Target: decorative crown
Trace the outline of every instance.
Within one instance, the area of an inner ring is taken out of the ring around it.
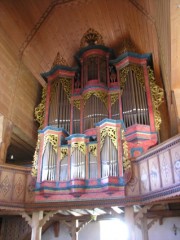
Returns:
[[[68,65],[65,59],[61,56],[59,52],[58,52],[53,63],[52,67],[50,68],[52,68],[57,65],[68,66]]]
[[[81,40],[80,46],[81,48],[86,46],[89,45],[104,45],[103,39],[101,35],[95,30],[91,28],[85,33],[84,34]]]

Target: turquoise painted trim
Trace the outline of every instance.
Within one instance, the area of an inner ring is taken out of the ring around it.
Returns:
[[[152,54],[150,53],[145,54],[141,54],[130,52],[126,52],[119,56],[115,59],[109,61],[110,64],[115,64],[119,62],[128,57],[132,57],[140,59],[147,59],[147,60],[150,65],[152,61]]]
[[[38,130],[38,133],[44,133],[48,130],[52,130],[58,132],[62,132],[66,134],[66,135],[70,135],[69,134],[64,128],[59,128],[51,126],[46,126],[44,129],[40,130]]]
[[[99,126],[107,122],[108,123],[112,123],[116,124],[120,123],[124,129],[126,128],[124,124],[123,120],[117,120],[105,118],[106,119],[104,119],[101,121],[95,124],[95,126]]]
[[[80,60],[81,56],[87,51],[89,50],[96,49],[102,50],[106,52],[111,54],[112,56],[116,55],[114,54],[114,50],[110,48],[106,47],[103,45],[91,45],[86,47],[85,47],[81,49],[80,50],[77,54],[76,52],[75,58],[78,60]]]
[[[64,139],[69,140],[70,140],[74,138],[88,138],[90,137],[84,134],[73,134],[69,136]]]
[[[72,67],[59,65],[57,65],[53,67],[50,71],[39,74],[43,77],[43,80],[44,78],[47,82],[47,78],[52,75],[58,70],[63,70],[71,72],[75,72],[80,68],[76,67]]]
[[[134,157],[134,152],[136,151],[140,151],[140,153],[143,153],[143,148],[142,147],[138,147],[136,148],[132,148],[130,152],[131,152],[131,156]]]
[[[130,136],[134,134],[139,134],[137,133],[141,134],[145,134],[149,135],[156,134],[157,136],[157,132],[149,132],[141,131],[143,132],[139,131],[134,131],[134,132],[127,134],[125,133],[126,138],[127,137]]]

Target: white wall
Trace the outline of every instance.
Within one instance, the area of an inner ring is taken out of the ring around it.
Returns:
[[[175,217],[177,218],[164,218],[163,221],[163,225],[159,225],[159,221],[158,221],[153,225],[149,231],[149,240],[179,240],[180,238],[180,217]],[[79,233],[79,240],[104,240],[100,235],[100,233],[102,229],[102,224],[99,222],[92,222],[85,226]],[[54,236],[53,227],[49,228],[42,236],[42,240],[71,240],[67,227],[65,225],[61,224],[59,238],[55,238]],[[135,235],[136,239],[134,240],[143,240],[142,237],[141,232],[142,231],[137,228],[135,228]],[[112,232],[111,236],[111,240],[116,240],[117,238],[112,227],[110,227],[107,230]],[[179,228],[177,232],[177,235],[174,235],[173,230],[173,224],[174,224]],[[120,235],[118,239],[122,239],[122,235]],[[109,234],[108,231],[107,234]]]

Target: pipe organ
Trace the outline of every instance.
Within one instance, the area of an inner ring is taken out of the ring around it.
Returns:
[[[36,177],[36,187],[37,199],[42,201],[46,198],[56,199],[61,199],[65,196],[73,197],[86,196],[96,197],[108,194],[115,194],[123,197],[125,194],[124,187],[130,179],[132,174],[131,169],[131,160],[144,152],[157,143],[157,135],[161,121],[160,114],[158,108],[163,98],[163,90],[156,85],[151,68],[151,54],[140,54],[128,51],[117,57],[116,58],[112,49],[105,47],[102,38],[99,33],[90,28],[84,35],[81,41],[81,48],[75,57],[77,62],[77,67],[69,67],[63,58],[58,54],[52,68],[49,72],[43,73],[42,76],[47,82],[47,86],[43,91],[42,101],[35,110],[36,119],[40,124],[40,128],[38,136],[38,142],[34,157],[33,172]],[[157,96],[152,90],[156,88]]]

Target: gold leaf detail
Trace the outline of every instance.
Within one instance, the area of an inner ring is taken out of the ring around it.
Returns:
[[[37,176],[38,166],[38,159],[39,153],[40,139],[38,135],[38,139],[36,145],[35,152],[33,158],[32,168],[31,173],[32,176],[35,177]]]
[[[164,97],[164,92],[162,88],[161,88],[157,85],[156,84],[153,71],[150,67],[148,67],[148,71],[150,84],[150,87],[152,99],[154,112],[155,125],[157,132],[160,128],[160,125],[162,121],[159,110],[158,109],[161,104],[162,104]]]
[[[79,150],[84,154],[86,154],[86,146],[84,142],[73,142],[71,145],[71,155],[73,153],[76,148],[78,148],[78,150]]]
[[[60,160],[61,160],[66,156],[68,155],[68,147],[61,147],[61,153]]]
[[[80,100],[75,100],[74,99],[73,104],[76,108],[80,110]]]
[[[98,98],[105,104],[106,108],[108,107],[108,102],[107,93],[106,93],[102,91],[90,91],[83,96],[84,101],[84,105],[85,107],[86,102],[91,96],[92,95],[96,96]]]
[[[58,52],[56,57],[51,68],[52,68],[57,65],[65,66],[69,66],[68,65],[65,59],[61,56],[59,52]]]
[[[104,45],[103,39],[101,35],[95,30],[91,28],[85,33],[84,34],[81,40],[80,47],[81,48],[82,48],[88,45]]]
[[[55,152],[57,153],[58,141],[58,135],[51,134],[49,135],[45,135],[44,142],[43,151],[43,153],[47,143],[50,142]]]
[[[101,134],[101,144],[100,148],[102,149],[105,139],[106,136],[109,136],[113,143],[116,149],[117,149],[117,135],[116,128],[114,127],[103,127],[105,128],[101,129],[100,136]]]
[[[96,157],[97,157],[97,144],[89,144],[89,152]]]
[[[35,108],[35,120],[40,124],[39,129],[42,129],[43,128],[45,113],[45,112],[46,96],[47,92],[46,88],[43,88],[42,92],[42,96],[40,104]]]
[[[111,99],[111,107],[119,98],[119,94],[117,93],[113,94],[110,95]]]
[[[127,157],[129,156],[128,151],[128,145],[126,140],[125,139],[124,130],[121,130],[121,137],[123,141],[123,165],[124,171],[125,171],[131,168],[131,162],[129,158]]]
[[[129,72],[129,71],[133,71],[135,74],[137,79],[141,85],[144,89],[145,91],[145,88],[144,75],[142,66],[134,65],[131,65],[127,66],[120,70],[120,85],[122,89],[124,88],[127,78],[127,76]]]

